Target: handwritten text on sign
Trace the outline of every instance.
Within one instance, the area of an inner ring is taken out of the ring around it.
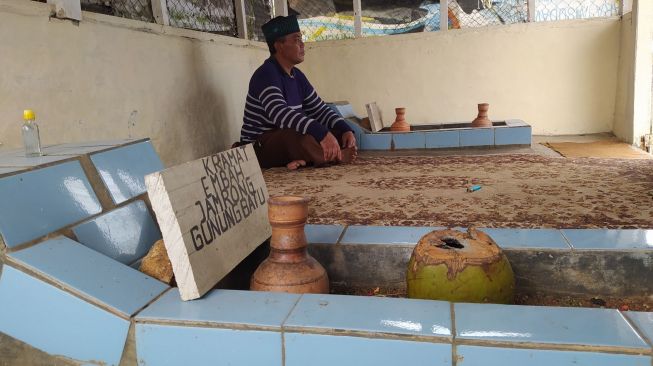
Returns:
[[[192,241],[196,250],[200,250],[211,243],[218,237],[249,216],[260,206],[266,204],[266,196],[265,187],[255,187],[250,178],[244,175],[241,164],[249,160],[245,149],[233,149],[223,153],[210,156],[201,159],[206,175],[200,178],[205,198],[194,203],[201,211],[201,222],[191,228]]]
[[[208,291],[258,246],[272,234],[267,215],[268,192],[252,146],[246,145],[148,175],[145,179],[149,197],[162,233],[166,249],[170,258],[182,300],[196,299]]]

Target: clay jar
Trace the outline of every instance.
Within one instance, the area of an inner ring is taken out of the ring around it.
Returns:
[[[470,228],[467,233],[454,230],[444,230],[434,231],[423,236],[415,247],[409,262],[407,273],[407,285],[408,297],[413,298],[441,300],[456,302],[466,302],[513,303],[515,281],[513,272],[506,256],[491,238],[483,232]]]
[[[488,114],[489,104],[487,103],[482,103],[478,104],[478,114],[476,118],[472,122],[472,127],[492,127],[492,121],[488,118]]]
[[[278,196],[268,198],[268,213],[272,231],[270,244],[271,250],[269,257],[261,263],[251,278],[250,285],[250,290],[296,293],[329,293],[329,281],[325,269],[312,257],[307,253],[307,242],[304,229],[308,214],[308,198],[293,196]]]
[[[396,115],[396,119],[392,125],[391,124],[390,130],[394,132],[407,132],[411,131],[410,124],[405,121],[405,116],[406,108],[400,107],[402,108],[395,108]]]

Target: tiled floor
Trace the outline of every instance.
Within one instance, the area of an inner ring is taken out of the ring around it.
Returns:
[[[77,162],[56,165],[67,174],[39,169],[0,179],[0,193],[4,182],[9,182],[3,195],[13,206],[0,207],[0,212],[7,212],[23,199],[35,209],[13,212],[0,218],[0,230],[12,247],[30,239],[31,228],[19,226],[26,217],[43,217],[42,236],[71,223],[84,222],[72,230],[86,246],[61,236],[8,254],[11,265],[0,264],[0,331],[50,353],[86,362],[93,360],[117,366],[124,348],[130,317],[135,321],[138,362],[142,364],[197,365],[219,362],[226,364],[305,365],[359,364],[364,365],[450,365],[455,361],[457,365],[564,365],[651,366],[653,319],[651,313],[619,312],[615,310],[466,304],[421,300],[329,295],[305,295],[223,290],[213,290],[199,300],[183,302],[177,291],[126,266],[141,257],[158,233],[143,201],[136,201],[119,209],[84,221],[102,210]],[[650,251],[653,234],[646,230],[622,231],[598,230],[594,231],[490,229],[486,231],[505,249],[602,250]],[[143,193],[142,176],[162,166],[150,144],[136,143],[126,147],[95,154],[93,161],[116,202],[122,202]],[[308,242],[332,245],[388,245],[411,246],[435,227],[306,226]],[[25,179],[35,191],[61,198],[63,212],[43,212],[37,201],[21,196],[14,199],[8,192],[18,184],[13,177]],[[98,145],[53,146],[53,151],[63,154],[80,149],[87,153],[102,150]],[[51,181],[49,174],[57,175],[56,188],[50,189],[38,180]],[[409,145],[422,142],[399,138],[395,143]],[[143,158],[137,164],[125,166],[135,154]],[[36,277],[23,272],[23,267],[36,273]],[[69,211],[64,200],[75,201]]]

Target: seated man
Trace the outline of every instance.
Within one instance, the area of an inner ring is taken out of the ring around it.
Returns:
[[[279,16],[266,23],[262,27],[271,55],[254,73],[250,81],[244,114],[244,121],[241,131],[240,144],[253,143],[261,168],[285,166],[289,169],[295,169],[308,164],[320,166],[330,163],[347,163],[356,159],[356,140],[352,130],[343,119],[323,102],[302,72],[294,66],[304,61],[304,45],[297,20],[295,16],[283,17]]]

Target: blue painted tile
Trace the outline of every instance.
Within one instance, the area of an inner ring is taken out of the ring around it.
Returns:
[[[432,131],[425,133],[425,140],[426,148],[451,148],[460,146],[460,131]]]
[[[102,362],[108,365],[118,365],[124,348],[129,326],[129,321],[112,314],[59,289],[34,278],[9,266],[4,266],[0,284],[0,300],[2,307],[0,314],[0,331],[52,355],[59,355],[73,359],[95,364]]]
[[[301,298],[284,324],[284,328],[318,328],[328,330],[345,330],[378,333],[404,334],[435,337],[449,337],[451,333],[451,327],[450,306],[448,302],[425,300],[352,296],[313,294],[305,294]]]
[[[391,145],[392,134],[388,133],[376,133],[374,134],[370,133],[365,133],[361,135],[361,150],[389,150]]]
[[[184,327],[167,325],[141,324],[136,324],[136,352],[139,365],[175,366],[184,365],[202,366],[209,365],[282,365],[281,342],[281,333],[277,332],[196,327]]]
[[[422,236],[434,230],[440,230],[444,228],[440,227],[413,227],[391,226],[349,226],[346,231],[341,241],[342,244],[396,244],[415,245]]]
[[[313,243],[330,244],[336,244],[342,233],[344,227],[340,225],[305,225],[305,233],[309,244]]]
[[[285,333],[285,366],[299,366],[310,365],[314,366],[353,365],[416,365],[451,366],[451,345],[423,342],[406,341],[402,340],[374,339],[358,337],[292,333]]]
[[[80,221],[100,212],[101,206],[78,161],[74,161],[0,178],[0,232],[9,248],[50,233],[67,225]]]
[[[117,204],[121,203],[131,198],[146,192],[146,188],[144,182],[145,175],[162,170],[163,166],[157,154],[149,141],[138,143],[91,155],[91,159],[97,169],[113,200]]]
[[[29,268],[42,274],[74,290],[108,306],[128,317],[135,313],[149,302],[162,293],[168,286],[157,280],[96,252],[74,241],[64,237],[58,237],[20,251],[6,254],[10,257]]]
[[[457,347],[458,360],[457,365],[462,366],[520,366],[524,365],[533,366],[593,366],[597,365],[606,366],[650,366],[651,358],[647,356],[600,353],[592,352],[561,351],[529,349],[517,349],[493,347],[468,346],[463,345]]]
[[[527,127],[500,127],[494,129],[495,137],[495,145],[531,145],[531,127],[529,126]]]
[[[649,348],[646,344],[635,332],[619,312],[611,309],[546,307],[542,306],[525,306],[486,304],[473,304],[455,303],[456,330],[458,338],[513,342],[528,342],[558,344],[565,344],[635,348]]]
[[[562,232],[574,249],[653,249],[653,230],[633,229],[616,230],[598,229],[563,229]]]
[[[651,344],[653,344],[653,312],[625,312],[624,314],[635,324],[644,337],[646,337]]]
[[[392,134],[395,149],[425,149],[425,134],[421,132],[409,132],[407,133],[396,133]]]
[[[460,131],[460,147],[485,146],[494,146],[494,128],[475,128],[473,129],[465,129]]]
[[[79,242],[124,264],[130,264],[145,255],[154,243],[161,238],[161,234],[143,201],[138,200],[120,208],[114,210],[73,227],[73,231]]]
[[[177,288],[169,291],[137,315],[136,320],[140,322],[158,320],[177,321],[181,322],[186,321],[208,323],[231,324],[240,324],[265,327],[280,328],[283,321],[288,315],[299,298],[297,294],[249,291],[225,290],[212,290],[200,299],[189,301],[182,301]]]
[[[483,228],[478,230],[485,232],[502,248],[532,248],[555,249],[571,249],[559,230],[551,229],[505,229]]]
[[[0,166],[5,167],[35,167],[46,164],[57,162],[68,159],[74,158],[76,156],[74,154],[70,155],[43,156],[37,157],[25,157],[21,151],[20,156],[0,156]]]

